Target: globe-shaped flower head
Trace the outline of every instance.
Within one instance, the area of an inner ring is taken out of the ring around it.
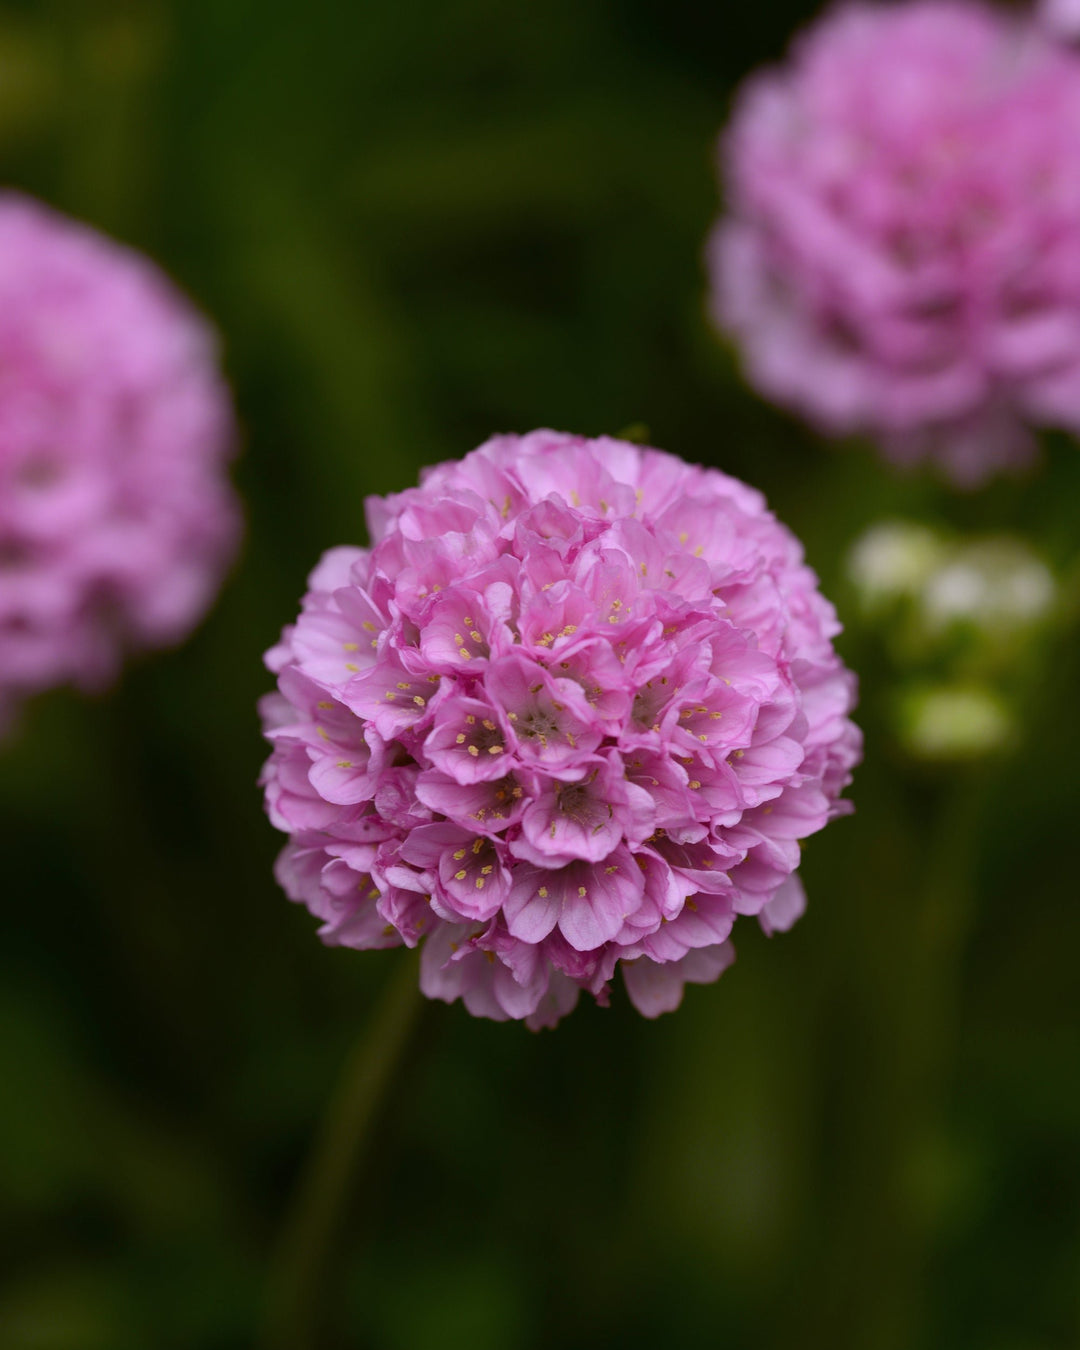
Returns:
[[[787,927],[802,910],[798,843],[843,808],[837,800],[860,750],[849,716],[855,685],[831,646],[838,625],[792,535],[769,514],[760,495],[732,478],[632,444],[540,432],[494,438],[462,460],[426,472],[421,487],[367,503],[372,549],[335,548],[316,567],[299,618],[267,657],[279,688],[262,706],[273,753],[263,773],[269,814],[291,836],[277,867],[284,890],[321,919],[324,942],[364,948],[424,942],[421,983],[428,996],[463,1000],[473,1014],[550,1024],[575,1004],[580,987],[603,999],[620,962],[632,1000],[649,1016],[677,1005],[685,981],[709,982],[734,958],[728,936],[738,915],[756,915],[766,929]]]
[[[804,414],[828,433],[872,435],[895,460],[933,457],[955,481],[968,486],[1031,457],[1030,424],[1080,430],[1080,55],[1054,40],[1034,20],[959,0],[917,0],[899,5],[853,4],[830,13],[798,41],[788,66],[756,75],[743,89],[721,149],[729,215],[715,230],[709,248],[715,318],[740,342],[749,379],[765,395]]]
[[[63,682],[96,687],[112,678],[125,651],[176,642],[194,625],[215,592],[238,533],[238,513],[223,470],[233,433],[230,402],[216,365],[215,339],[206,324],[149,261],[15,193],[0,196],[0,721],[24,695]]]

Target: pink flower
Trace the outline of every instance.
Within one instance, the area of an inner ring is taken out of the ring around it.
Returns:
[[[223,471],[232,438],[231,403],[216,366],[215,340],[206,324],[148,261],[22,196],[0,192],[0,720],[23,696],[63,682],[98,688],[113,677],[125,651],[176,642],[188,632],[212,599],[239,533],[238,511]]]
[[[803,910],[798,843],[847,807],[838,798],[860,753],[860,735],[849,719],[856,686],[831,645],[839,626],[793,536],[768,512],[759,494],[723,474],[623,442],[542,432],[494,438],[464,459],[428,470],[419,488],[367,503],[372,549],[332,549],[312,575],[301,613],[267,657],[279,685],[261,707],[273,751],[261,777],[272,822],[290,836],[277,868],[284,889],[320,919],[324,942],[363,948],[424,942],[421,983],[427,996],[462,1001],[476,1015],[549,1026],[574,1005],[581,988],[605,1003],[615,967],[622,965],[631,999],[649,1017],[678,1005],[684,982],[711,982],[735,957],[728,937],[739,915],[754,915],[768,932],[789,927]]]
[[[1080,0],[1041,0],[1037,7],[1038,18],[1050,33],[1062,40],[1071,41],[1080,37]]]
[[[896,5],[850,4],[830,13],[797,42],[787,67],[758,74],[745,85],[721,147],[729,214],[715,229],[708,247],[714,320],[740,343],[748,377],[764,395],[800,412],[830,434],[870,434],[895,461],[935,458],[956,483],[969,486],[1030,459],[1034,446],[1028,426],[1049,424],[1080,432],[1080,56],[1054,40],[1033,20],[966,0],[914,0]]]

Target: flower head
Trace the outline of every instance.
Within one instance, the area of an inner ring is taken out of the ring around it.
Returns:
[[[845,807],[837,799],[859,754],[859,734],[848,718],[855,686],[831,645],[839,627],[792,535],[768,512],[759,494],[730,477],[624,442],[542,432],[494,438],[462,460],[427,471],[419,488],[367,503],[372,547],[332,549],[312,573],[300,616],[267,657],[279,685],[262,707],[273,751],[262,775],[269,814],[290,837],[277,868],[285,892],[321,918],[323,941],[357,947],[423,943],[422,988],[431,998],[462,999],[473,1014],[552,1025],[588,989],[602,1002],[620,964],[633,1002],[648,1016],[677,1006],[684,983],[712,981],[734,957],[729,935],[738,915],[756,915],[767,931],[788,927],[802,911],[798,843]]]
[[[66,681],[93,688],[111,679],[125,650],[172,643],[189,631],[214,594],[238,533],[238,513],[222,468],[233,435],[229,397],[216,367],[214,337],[205,323],[149,261],[17,194],[0,193],[0,717],[25,695]]]
[[[1080,428],[1080,53],[1054,40],[1035,21],[965,0],[915,0],[895,5],[852,3],[830,13],[798,41],[787,67],[753,76],[741,94],[722,148],[729,212],[709,241],[714,317],[741,345],[749,379],[763,394],[802,413],[830,434],[870,434],[897,461],[934,457],[957,483],[972,486],[996,471],[1022,464],[1032,455],[1031,424]]]

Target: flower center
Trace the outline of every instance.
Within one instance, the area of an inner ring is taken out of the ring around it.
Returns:
[[[502,755],[506,749],[503,735],[496,723],[490,718],[479,718],[469,713],[465,718],[464,729],[456,736],[456,742],[473,758]]]
[[[552,710],[539,706],[535,706],[521,714],[517,721],[516,729],[519,736],[525,739],[538,741],[541,746],[546,748],[549,739],[558,736],[560,728]]]
[[[613,818],[613,809],[611,805],[598,799],[590,790],[595,774],[586,781],[559,784],[556,790],[558,812],[565,820],[573,823],[585,830],[595,833],[602,829]]]
[[[634,697],[632,712],[633,721],[642,728],[647,729],[659,730],[659,715],[661,710],[671,697],[671,689],[666,676],[660,679],[647,681]]]

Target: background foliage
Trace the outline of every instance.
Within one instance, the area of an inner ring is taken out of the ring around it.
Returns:
[[[493,432],[548,425],[592,434],[647,423],[653,443],[756,482],[795,529],[848,623],[844,653],[863,675],[867,759],[853,790],[859,812],[809,845],[804,870],[812,908],[793,932],[771,943],[739,926],[739,961],[715,988],[691,989],[679,1014],[646,1024],[617,992],[609,1011],[584,1006],[554,1034],[472,1021],[461,1008],[429,1007],[363,1173],[328,1312],[327,1345],[390,1350],[538,1350],[542,1347],[828,1347],[832,1350],[1065,1350],[1080,1340],[1080,913],[1076,893],[1077,643],[1060,634],[1034,664],[1021,749],[964,772],[916,768],[893,743],[887,716],[900,679],[874,635],[860,629],[840,561],[857,531],[884,515],[1024,532],[1059,569],[1075,562],[1080,470],[1075,444],[1052,443],[1041,477],[963,500],[921,477],[897,478],[864,449],[831,450],[747,392],[704,319],[701,247],[717,202],[711,147],[736,82],[813,15],[810,3],[702,7],[687,0],[449,0],[398,5],[338,0],[29,0],[0,7],[0,174],[156,257],[218,322],[245,430],[237,477],[248,508],[247,546],[215,612],[185,649],[140,663],[109,699],[42,698],[0,758],[4,929],[0,952],[0,1346],[14,1350],[229,1350],[254,1344],[274,1236],[315,1120],[395,958],[324,950],[270,878],[277,840],[253,786],[263,756],[253,704],[269,683],[258,656],[295,611],[305,575],[324,546],[362,539],[361,498],[410,484],[422,464],[460,455]]]

